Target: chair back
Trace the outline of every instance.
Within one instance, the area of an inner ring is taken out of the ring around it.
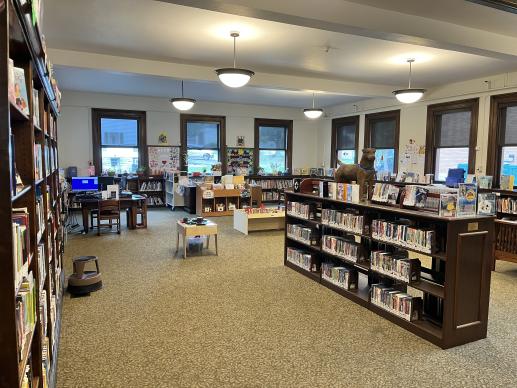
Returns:
[[[98,203],[98,208],[99,214],[108,213],[115,213],[120,212],[120,201],[118,200],[111,199],[107,200],[100,200]]]

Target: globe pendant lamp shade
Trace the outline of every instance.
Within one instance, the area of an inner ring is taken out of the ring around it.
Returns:
[[[233,39],[234,46],[233,49],[233,68],[223,68],[215,70],[221,82],[225,85],[232,88],[239,88],[246,85],[248,83],[255,73],[251,70],[239,68],[236,67],[236,38],[240,36],[238,32],[233,32],[230,34]]]
[[[412,59],[408,59],[407,61],[409,64],[410,69],[409,70],[409,81],[407,89],[402,89],[393,91],[393,93],[399,102],[403,103],[408,104],[416,102],[420,100],[424,94],[426,90],[417,88],[411,88],[412,64],[416,60]]]
[[[228,87],[237,88],[244,86],[249,82],[251,78],[254,74],[254,72],[250,70],[235,68],[223,68],[215,70],[221,82]]]
[[[322,109],[312,108],[306,108],[308,109],[304,109],[304,113],[307,118],[312,119],[316,119],[322,116],[323,112],[323,110]]]
[[[183,81],[181,81],[181,93],[182,97],[174,98],[170,99],[170,101],[174,108],[175,108],[180,111],[187,111],[191,109],[197,101],[195,99],[189,98],[184,97],[184,88]]]
[[[195,99],[185,98],[172,98],[170,101],[172,104],[177,110],[184,111],[190,110],[194,105],[196,101]]]
[[[310,119],[317,119],[322,116],[323,112],[323,109],[317,108],[315,108],[315,96],[313,92],[312,107],[313,108],[307,108],[303,111],[305,116]]]

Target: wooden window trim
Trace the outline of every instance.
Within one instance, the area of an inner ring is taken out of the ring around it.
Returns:
[[[220,159],[219,161],[222,165],[222,172],[226,172],[226,117],[224,116],[194,114],[180,114],[180,127],[181,155],[180,162],[181,170],[187,171],[187,121],[210,122],[219,122],[219,153]]]
[[[489,131],[488,142],[486,174],[493,176],[493,187],[499,187],[500,183],[500,169],[501,157],[502,143],[501,139],[502,135],[501,127],[500,123],[502,122],[501,110],[509,106],[514,106],[517,102],[517,93],[506,93],[508,94],[491,95],[490,102]]]
[[[270,119],[262,118],[255,118],[254,125],[254,170],[256,174],[260,166],[259,155],[260,148],[259,145],[259,126],[270,126],[283,127],[287,128],[286,163],[286,167],[288,171],[292,173],[292,155],[293,133],[293,120]]]
[[[393,174],[398,172],[399,141],[400,133],[400,109],[397,110],[387,111],[368,114],[365,115],[365,123],[364,144],[364,148],[371,148],[371,133],[372,125],[377,121],[385,120],[390,119],[394,119],[396,124],[395,131],[394,168]]]
[[[331,167],[334,168],[336,167],[337,159],[337,131],[340,126],[345,125],[355,125],[355,143],[354,147],[355,153],[355,159],[354,163],[358,163],[358,159],[359,131],[359,125],[360,115],[355,116],[350,116],[346,117],[336,118],[332,120],[331,146]]]
[[[427,109],[426,145],[425,164],[424,170],[426,174],[434,174],[436,155],[435,136],[437,119],[440,115],[457,111],[464,111],[469,110],[471,113],[471,125],[469,139],[469,145],[468,174],[474,174],[476,162],[476,153],[479,107],[479,97],[473,99],[469,99],[436,104],[429,105]]]
[[[139,161],[139,166],[148,166],[147,144],[146,121],[146,111],[124,110],[92,108],[92,130],[93,162],[95,167],[96,175],[100,176],[102,174],[101,165],[101,127],[100,123],[102,118],[133,119],[138,121],[138,139]]]

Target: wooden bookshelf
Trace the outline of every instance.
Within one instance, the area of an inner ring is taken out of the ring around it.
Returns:
[[[60,96],[51,77],[38,25],[31,22],[31,8],[29,3],[21,4],[20,0],[6,0],[0,7],[0,90],[0,207],[0,298],[0,387],[12,388],[21,386],[28,365],[31,372],[32,387],[55,386],[55,380],[60,329],[64,274],[63,267],[64,235],[62,207],[63,202],[57,155],[57,115]],[[34,279],[34,324],[25,334],[25,341],[21,349],[18,343],[16,311],[22,281],[14,257],[18,245],[13,242],[15,232],[13,226],[14,209],[26,208],[28,216],[26,248],[23,256],[29,259],[25,275]],[[15,67],[23,69],[29,115],[9,100],[9,58],[13,60]],[[13,187],[13,179],[17,171],[22,183],[21,187]],[[48,341],[48,353],[45,357],[43,349],[46,337]],[[47,307],[46,316],[39,311],[45,302]],[[41,225],[38,221],[37,210],[41,208]],[[41,160],[41,170],[35,167],[36,160]],[[44,255],[39,255],[39,246],[44,247]],[[41,159],[36,151],[36,147],[41,147]]]
[[[286,216],[284,264],[313,280],[444,349],[486,338],[492,258],[492,246],[494,239],[494,217],[481,216],[450,218],[416,211],[366,203],[351,203],[319,197],[309,194],[285,191],[285,202],[298,202],[319,203],[322,208],[330,208],[339,211],[351,211],[364,217],[364,233],[351,232],[324,224],[320,219],[305,219],[299,216]],[[371,222],[374,218],[395,221],[402,219],[409,220],[418,227],[432,227],[437,241],[445,247],[442,251],[431,254],[408,248],[397,243],[371,238]],[[396,251],[401,250],[411,251],[411,257],[426,258],[432,265],[422,269],[422,277],[416,281],[404,281],[385,275],[370,268],[370,254],[372,250]],[[373,303],[370,293],[371,284],[386,284],[404,292],[410,288],[421,294],[423,304],[420,319],[407,320]],[[352,271],[357,271],[359,279],[357,289],[347,290],[323,278],[320,273],[310,272],[287,261],[287,247],[299,249],[311,254],[320,267],[322,262],[331,261]],[[323,235],[349,236],[355,244],[359,244],[362,254],[357,263],[325,251],[321,243]],[[319,238],[319,246],[309,245],[287,235],[287,224],[300,224],[312,229]]]
[[[162,176],[139,176],[132,178],[128,178],[127,182],[128,184],[128,190],[136,194],[139,194],[147,196],[147,206],[152,208],[155,207],[166,207],[165,188],[165,178]]]

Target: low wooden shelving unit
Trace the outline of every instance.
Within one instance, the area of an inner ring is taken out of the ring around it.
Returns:
[[[486,338],[487,328],[494,230],[494,217],[483,216],[448,218],[424,212],[366,203],[352,203],[320,197],[310,194],[285,191],[285,203],[288,210],[288,202],[309,203],[316,207],[316,211],[308,217],[286,213],[284,264],[298,272],[444,349]],[[375,219],[394,221],[406,220],[418,228],[434,230],[435,248],[432,253],[426,253],[414,247],[410,249],[394,242],[372,238],[371,223]],[[402,281],[377,271],[370,266],[370,252],[380,250],[392,252],[404,250],[413,258],[421,258],[430,265],[422,267],[420,278],[416,281]],[[413,300],[419,302],[418,318],[406,319],[372,302],[371,285],[380,283],[400,291],[418,293]],[[348,231],[324,223],[318,217],[323,209],[331,209],[341,212],[350,212],[364,218],[364,225],[361,233]],[[323,278],[320,269],[325,262],[332,262],[358,275],[357,288],[346,289]],[[342,237],[359,247],[362,253],[356,262],[328,252],[323,248],[322,241],[325,235]],[[311,255],[311,262],[315,265],[310,271],[288,260],[288,248],[294,248]],[[288,225],[294,224],[311,229],[311,243],[293,237],[288,234]]]

